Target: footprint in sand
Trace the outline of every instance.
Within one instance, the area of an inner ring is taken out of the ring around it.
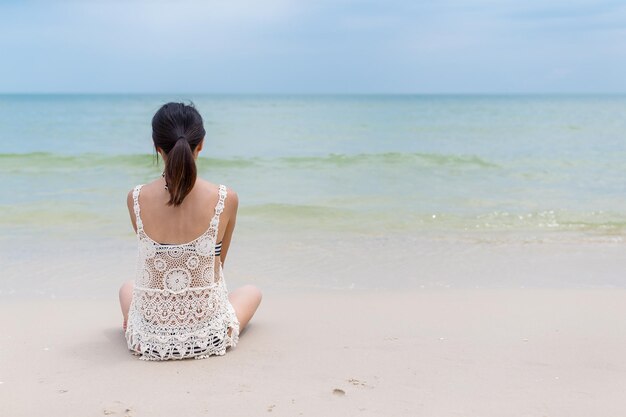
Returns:
[[[366,387],[367,385],[365,381],[361,381],[355,378],[351,378],[346,381],[353,385],[357,386],[361,386]]]
[[[116,404],[103,408],[103,414],[107,416],[112,415],[119,415],[125,417],[133,417],[133,412],[132,408],[123,406],[121,402],[117,401],[116,400]]]
[[[335,395],[340,396],[344,396],[346,394],[344,390],[337,388],[336,388],[331,392]]]

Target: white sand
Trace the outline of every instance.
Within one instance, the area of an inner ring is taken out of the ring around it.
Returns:
[[[626,324],[626,291],[622,290],[451,290],[400,292],[267,293],[260,310],[236,347],[224,357],[161,363],[139,361],[127,352],[120,326],[121,318],[115,298],[104,300],[5,301],[0,307],[0,416],[35,416],[259,416],[509,416],[618,417],[626,414]]]

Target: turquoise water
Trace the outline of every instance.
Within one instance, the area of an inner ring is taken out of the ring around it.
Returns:
[[[199,163],[200,174],[212,181],[228,184],[240,193],[242,220],[252,227],[261,224],[296,230],[333,230],[343,233],[417,233],[421,231],[450,234],[489,230],[527,233],[564,233],[612,235],[624,233],[626,220],[626,96],[279,96],[5,95],[0,97],[0,180],[5,191],[0,194],[0,229],[4,236],[56,226],[72,231],[94,228],[104,234],[129,233],[125,199],[130,187],[158,176],[163,166],[155,164],[150,133],[150,118],[163,102],[173,100],[193,101],[205,119],[207,138]]]

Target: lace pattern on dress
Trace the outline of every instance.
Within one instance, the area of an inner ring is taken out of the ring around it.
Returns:
[[[219,185],[219,198],[208,229],[200,236],[188,243],[173,245],[163,245],[151,239],[144,231],[140,213],[139,196],[142,185],[137,185],[133,191],[133,200],[139,250],[137,261],[137,273],[125,336],[130,350],[145,360],[162,360],[191,358],[205,358],[211,355],[224,355],[228,347],[237,345],[239,331],[239,324],[233,308],[228,299],[228,293],[219,257],[216,261],[215,252],[220,215],[223,210],[227,193],[225,185]]]

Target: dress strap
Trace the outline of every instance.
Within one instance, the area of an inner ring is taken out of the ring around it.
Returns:
[[[139,195],[141,189],[143,185],[143,184],[136,186],[133,191],[133,205],[137,228],[137,232],[142,231],[143,231],[143,224],[140,216]]]
[[[226,200],[227,194],[227,189],[225,185],[224,185],[219,184],[219,198],[215,208],[215,214],[219,220],[219,216],[222,212],[224,208],[225,198]]]
[[[215,213],[213,218],[211,222],[211,225],[215,231],[215,239],[217,239],[217,231],[219,223],[219,219],[220,215],[223,211],[224,207],[224,203],[227,196],[227,190],[225,185],[219,185],[219,196],[218,201],[215,207]]]

